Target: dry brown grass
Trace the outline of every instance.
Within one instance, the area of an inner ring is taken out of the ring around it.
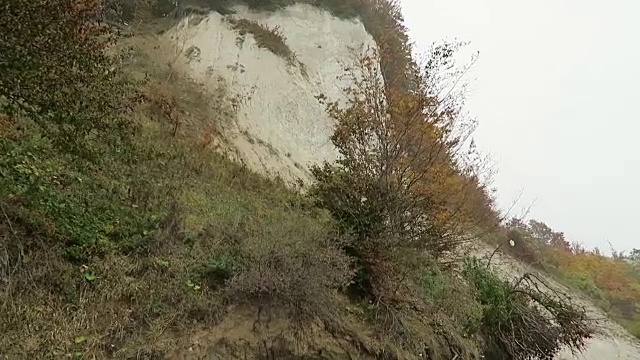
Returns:
[[[239,19],[229,18],[228,20],[232,28],[237,31],[241,37],[240,42],[244,41],[245,34],[251,34],[255,40],[258,47],[266,49],[285,60],[290,67],[298,66],[303,75],[307,76],[306,68],[304,64],[298,60],[296,55],[286,42],[286,38],[282,33],[279,27],[270,28],[266,25],[247,19]]]

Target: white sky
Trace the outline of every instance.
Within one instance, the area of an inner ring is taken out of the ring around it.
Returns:
[[[632,105],[640,94],[637,86],[640,82],[640,0],[545,0],[529,1],[497,0],[400,0],[407,26],[418,51],[442,39],[470,41],[469,50],[480,51],[480,58],[471,74],[474,79],[467,109],[480,123],[475,137],[481,150],[490,154],[496,162],[499,172],[496,177],[500,206],[507,207],[523,191],[516,214],[536,200],[528,216],[543,221],[556,230],[565,232],[567,238],[608,252],[610,241],[618,251],[640,246],[638,231],[640,223],[640,152],[634,142],[640,131],[638,110]]]

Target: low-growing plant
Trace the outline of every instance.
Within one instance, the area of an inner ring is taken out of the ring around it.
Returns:
[[[269,242],[251,243],[242,246],[243,268],[228,281],[228,298],[235,303],[249,304],[269,313],[284,313],[297,324],[301,324],[316,320],[326,321],[334,319],[339,310],[336,300],[337,291],[349,284],[352,276],[349,259],[327,239],[318,238],[316,234],[298,238],[292,237],[271,238]]]
[[[295,53],[294,53],[286,42],[286,39],[279,27],[270,28],[267,26],[251,20],[245,19],[238,19],[230,18],[228,20],[232,28],[236,30],[242,38],[247,34],[251,34],[255,40],[258,47],[266,49],[285,60],[289,66],[299,66],[304,75],[306,72],[306,68],[297,58]]]
[[[430,298],[436,301],[441,301],[449,291],[448,287],[450,283],[443,275],[440,269],[435,266],[432,266],[425,268],[421,278],[422,283],[421,285],[425,292],[428,298]]]
[[[218,256],[214,256],[205,266],[203,275],[208,281],[209,285],[215,288],[216,287],[225,285],[228,281],[242,272],[243,266],[241,259],[238,259],[237,255],[230,254],[221,254]]]
[[[463,269],[463,275],[474,289],[476,298],[483,306],[483,315],[476,329],[485,341],[485,356],[492,359],[503,358],[530,359],[553,359],[562,347],[566,347],[575,352],[581,351],[586,345],[585,341],[593,335],[594,330],[587,317],[585,310],[573,305],[568,298],[546,286],[541,280],[531,274],[525,275],[512,284],[502,280],[485,264],[475,258],[466,258]]]

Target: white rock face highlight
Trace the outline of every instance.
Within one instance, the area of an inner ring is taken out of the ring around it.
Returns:
[[[191,18],[187,18],[164,36],[169,38],[187,62],[187,73],[197,81],[214,89],[221,79],[237,98],[237,123],[227,128],[225,134],[238,151],[240,157],[250,168],[269,173],[278,173],[285,179],[303,178],[309,180],[307,169],[310,164],[334,159],[339,155],[330,140],[333,130],[333,125],[324,108],[315,97],[322,93],[332,100],[344,100],[343,87],[350,85],[340,78],[344,73],[344,67],[354,63],[354,55],[376,45],[359,20],[342,20],[321,9],[306,4],[298,4],[276,12],[254,12],[243,6],[234,7],[237,13],[232,18],[251,20],[273,29],[277,27],[300,64],[291,64],[268,49],[260,48],[251,34],[246,34],[243,39],[223,16],[214,12],[197,23]]]

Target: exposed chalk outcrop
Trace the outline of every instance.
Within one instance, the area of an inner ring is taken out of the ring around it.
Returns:
[[[247,165],[257,170],[280,174],[284,178],[309,178],[306,170],[310,164],[335,159],[338,155],[330,140],[333,130],[332,123],[316,96],[322,93],[332,100],[344,99],[343,87],[350,85],[340,78],[346,66],[354,63],[353,55],[376,45],[359,20],[342,20],[321,9],[306,4],[298,4],[276,12],[254,12],[243,6],[235,7],[236,14],[226,18],[214,12],[203,18],[184,18],[180,24],[165,35],[174,44],[176,51],[185,58],[188,74],[200,83],[216,86],[223,80],[236,98],[237,124],[227,127],[227,136]],[[261,48],[251,34],[242,35],[232,27],[228,19],[246,19],[279,31],[284,36],[286,44],[295,56],[295,61],[289,61],[265,48]]]

